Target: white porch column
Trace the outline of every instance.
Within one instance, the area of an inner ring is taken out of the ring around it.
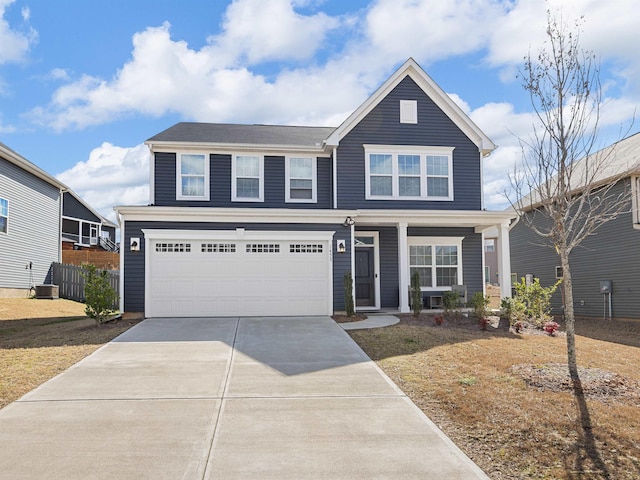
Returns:
[[[409,303],[409,267],[408,250],[407,231],[408,223],[400,223],[397,225],[398,233],[398,262],[399,284],[399,309],[401,313],[406,313],[410,312]]]
[[[499,277],[501,298],[511,297],[511,273],[510,254],[509,227],[505,224],[501,224],[497,226],[498,229],[497,254]]]

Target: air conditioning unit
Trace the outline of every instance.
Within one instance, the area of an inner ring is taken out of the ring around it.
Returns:
[[[35,295],[36,299],[59,299],[59,286],[51,284],[44,284],[42,285],[35,285]]]
[[[98,243],[98,239],[96,238],[90,238],[90,245],[97,245]]]

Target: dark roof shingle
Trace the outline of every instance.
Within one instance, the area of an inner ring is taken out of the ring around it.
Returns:
[[[336,127],[285,126],[273,125],[214,124],[216,123],[209,123],[181,122],[148,139],[147,143],[166,142],[180,142],[232,144],[269,145],[292,145],[306,147],[320,147],[329,135],[334,131]]]

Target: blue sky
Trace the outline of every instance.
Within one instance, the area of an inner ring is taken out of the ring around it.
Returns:
[[[561,4],[565,18],[583,17],[582,45],[600,57],[606,102],[602,123],[605,143],[610,131],[627,130],[640,101],[640,59],[635,49],[640,42],[637,9],[634,0],[549,0],[349,0],[191,0],[185,2],[150,0],[96,2],[79,0],[0,0],[0,140],[35,164],[61,179],[103,214],[113,219],[112,205],[148,203],[148,155],[143,141],[179,121],[303,124],[336,126],[411,55],[500,147],[484,163],[486,207],[495,209],[507,206],[502,193],[508,185],[508,173],[520,156],[517,137],[527,137],[533,123],[529,100],[515,75],[529,49],[537,50],[544,36],[545,10]]]

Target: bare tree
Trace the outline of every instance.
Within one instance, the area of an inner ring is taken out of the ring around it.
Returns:
[[[576,387],[580,385],[576,358],[574,305],[570,262],[571,252],[602,225],[630,209],[630,188],[614,188],[628,173],[630,165],[622,165],[615,155],[615,146],[597,151],[600,112],[602,96],[598,62],[593,53],[581,49],[579,42],[579,21],[571,28],[553,13],[547,12],[546,42],[536,55],[529,54],[520,73],[523,86],[529,94],[538,121],[529,140],[521,140],[524,161],[516,169],[511,179],[513,190],[518,200],[512,201],[521,221],[535,232],[543,245],[553,248],[558,254],[563,275],[567,348],[569,372]]]

